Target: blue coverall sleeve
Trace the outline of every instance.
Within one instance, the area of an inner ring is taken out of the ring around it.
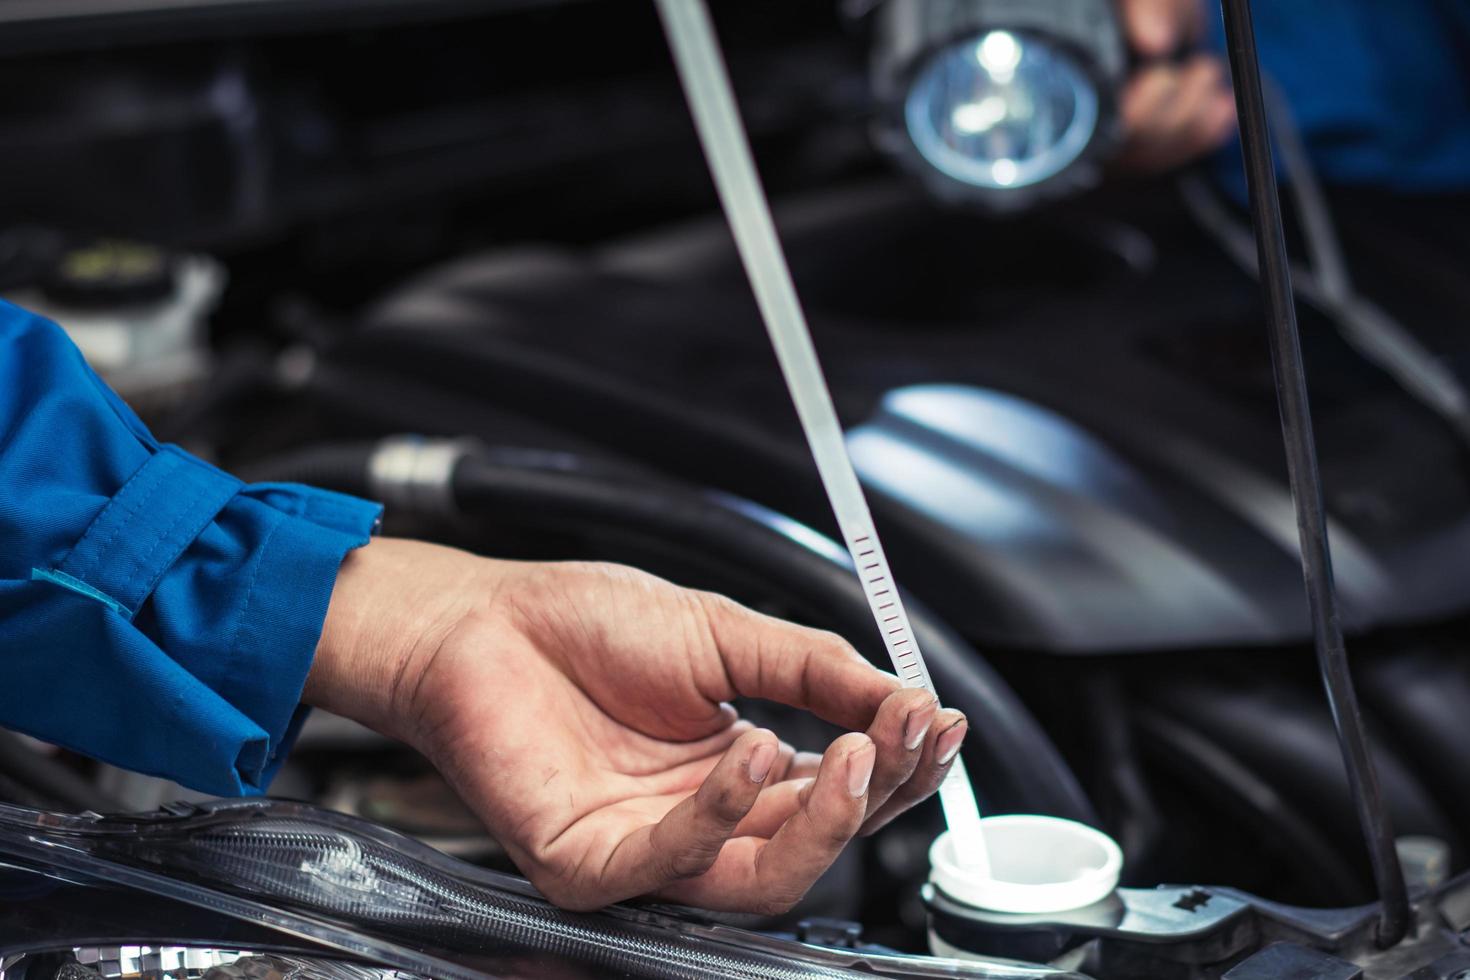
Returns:
[[[382,512],[377,504],[300,485],[243,483],[174,446],[162,445],[91,370],[59,327],[0,300],[0,724],[128,769],[164,776],[201,791],[225,795],[262,792],[275,773],[305,713],[298,700],[314,654],[338,567],[348,551],[366,543]]]

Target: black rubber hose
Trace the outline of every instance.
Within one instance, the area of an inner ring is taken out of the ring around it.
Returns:
[[[368,464],[375,446],[369,441],[318,445],[234,467],[236,475],[249,482],[284,482],[301,483],[361,496],[372,496],[368,481]]]
[[[1162,675],[1135,686],[1141,710],[1169,719],[1237,761],[1255,783],[1279,798],[1273,807],[1283,814],[1279,832],[1271,831],[1259,849],[1294,869],[1302,883],[1314,889],[1311,901],[1335,904],[1370,900],[1375,887],[1353,810],[1352,792],[1345,775],[1330,716],[1307,675],[1294,680],[1285,676],[1259,677],[1265,666],[1251,670],[1248,663],[1229,663],[1212,670],[1204,665],[1186,675]],[[1436,836],[1456,847],[1461,839],[1458,826],[1430,792],[1434,779],[1424,779],[1414,768],[1412,756],[1383,741],[1372,744],[1375,769],[1383,785],[1393,824],[1408,833]],[[1242,780],[1221,779],[1220,792],[1247,808],[1261,807],[1266,796]],[[1293,839],[1291,811],[1301,815],[1319,844],[1307,849]],[[1328,852],[1337,855],[1339,867],[1314,869],[1303,863]],[[1345,868],[1356,886],[1342,889],[1333,884]],[[1221,778],[1207,765],[1194,774],[1203,781]],[[1393,730],[1387,724],[1375,731]]]
[[[1322,834],[1320,828],[1248,764],[1194,726],[1145,706],[1137,712],[1136,723],[1151,756],[1162,762],[1180,782],[1191,787],[1200,799],[1208,800],[1226,821],[1261,841],[1270,861],[1288,867],[1296,880],[1312,882],[1317,894],[1328,896],[1336,903],[1361,892],[1366,882]]]
[[[1290,481],[1296,507],[1303,568],[1318,661],[1373,870],[1381,905],[1377,942],[1385,948],[1401,941],[1410,924],[1409,900],[1391,826],[1371,758],[1348,663],[1333,584],[1324,513],[1325,509],[1314,441],[1279,202],[1249,0],[1222,0],[1226,41],[1238,112],[1250,208],[1254,227]]]
[[[862,588],[834,542],[831,558],[795,540],[779,527],[783,519],[743,500],[613,472],[585,470],[568,454],[537,458],[519,451],[491,451],[460,460],[453,477],[454,499],[468,518],[492,516],[497,524],[528,528],[586,531],[657,543],[662,552],[676,551],[697,564],[727,568],[838,628],[878,663],[887,665]],[[1046,813],[1096,825],[1097,815],[1072,771],[1039,724],[1003,680],[977,652],[922,605],[907,598],[913,629],[945,703],[964,712],[972,721],[965,751],[983,797],[1007,808]],[[355,493],[369,493],[367,471],[371,450],[360,447],[331,447],[299,453],[252,467],[254,478],[295,480]]]

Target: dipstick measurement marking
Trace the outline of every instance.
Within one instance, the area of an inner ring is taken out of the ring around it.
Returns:
[[[905,686],[926,688],[934,693],[917,648],[912,639],[907,617],[889,586],[879,587],[892,581],[886,558],[872,533],[863,533],[848,539],[848,549],[859,569],[865,592],[878,624],[886,648],[898,676]]]

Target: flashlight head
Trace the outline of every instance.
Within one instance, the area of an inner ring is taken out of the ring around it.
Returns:
[[[879,142],[941,198],[1005,211],[1087,187],[1100,175],[1100,163],[1117,143],[1116,95],[1126,65],[1121,33],[1108,0],[888,0],[878,20],[874,64],[874,87],[880,103]]]

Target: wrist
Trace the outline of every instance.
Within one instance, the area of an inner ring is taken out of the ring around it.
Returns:
[[[357,721],[400,741],[417,744],[423,711],[417,701],[422,678],[437,651],[459,623],[478,609],[488,607],[496,590],[495,568],[500,564],[454,549],[402,539],[378,538],[347,555],[338,573],[317,649],[302,696],[304,702]]]

